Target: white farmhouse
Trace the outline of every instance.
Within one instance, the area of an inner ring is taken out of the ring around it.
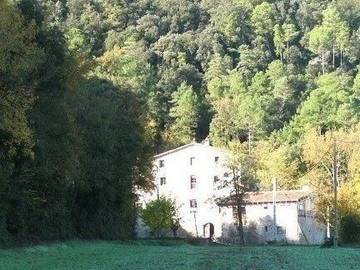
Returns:
[[[181,219],[181,226],[185,231],[194,236],[204,236],[204,229],[206,235],[213,234],[215,238],[222,236],[222,217],[219,213],[219,206],[212,200],[220,192],[225,192],[216,189],[218,180],[223,177],[226,172],[225,168],[220,165],[224,163],[227,154],[209,145],[209,141],[206,140],[202,143],[191,143],[169,151],[154,156],[155,178],[157,189],[150,193],[141,194],[140,202],[143,206],[149,201],[156,199],[158,195],[170,197],[176,201]],[[140,227],[138,231],[138,236],[145,236],[146,232]]]
[[[223,189],[219,190],[217,182],[222,178],[227,177],[228,169],[223,166],[227,158],[227,154],[210,145],[208,139],[201,143],[194,142],[154,156],[154,175],[156,187],[154,191],[140,194],[139,203],[144,207],[149,201],[154,200],[159,196],[169,197],[176,201],[181,219],[180,223],[183,233],[198,237],[212,237],[225,241],[233,241],[236,237],[236,229],[232,206],[220,206],[215,202],[215,198],[229,195],[229,190]],[[312,198],[309,191],[279,191],[274,194],[270,192],[256,192],[248,193],[244,216],[245,238],[247,242],[264,243],[275,241],[283,241],[291,243],[312,244],[321,244],[325,238],[325,227],[317,223],[311,209]],[[149,236],[146,226],[139,220],[137,227],[137,233],[140,238]]]

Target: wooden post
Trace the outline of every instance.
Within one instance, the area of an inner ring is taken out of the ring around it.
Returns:
[[[196,210],[193,211],[194,216],[194,220],[195,224],[196,233],[197,239],[199,237],[197,224],[196,215]]]
[[[274,241],[277,242],[277,228],[276,211],[276,178],[271,179],[273,180],[273,186],[273,224],[274,228],[272,229],[274,229],[273,234],[274,232]]]
[[[333,243],[333,247],[336,248],[338,247],[338,201],[337,197],[338,173],[338,165],[337,154],[338,156],[337,149],[336,139],[337,138],[333,137],[333,181],[334,201],[334,230]]]

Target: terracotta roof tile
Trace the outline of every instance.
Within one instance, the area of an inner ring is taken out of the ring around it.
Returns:
[[[276,202],[296,202],[303,198],[308,196],[310,195],[310,191],[298,190],[281,190],[276,192]],[[273,200],[273,192],[271,191],[266,191],[264,192],[249,192],[245,200],[247,204],[261,203],[272,202]]]

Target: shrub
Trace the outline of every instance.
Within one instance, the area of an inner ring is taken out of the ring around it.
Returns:
[[[141,216],[145,224],[149,227],[151,234],[157,237],[161,237],[172,229],[174,236],[176,236],[176,232],[179,227],[179,220],[176,207],[175,202],[170,199],[164,197],[160,197],[159,199],[151,201],[147,204],[145,209],[142,209]]]
[[[341,218],[340,226],[341,238],[344,243],[353,243],[360,242],[360,216],[353,214],[349,214]]]

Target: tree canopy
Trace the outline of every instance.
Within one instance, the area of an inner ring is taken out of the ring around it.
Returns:
[[[356,0],[185,0],[127,1],[105,0],[0,0],[0,193],[0,236],[0,241],[8,243],[9,239],[57,239],[69,237],[129,237],[134,232],[136,189],[151,187],[150,172],[152,154],[195,140],[199,142],[208,136],[215,147],[228,147],[234,143],[250,143],[257,173],[257,188],[267,188],[270,176],[282,178],[279,182],[285,188],[299,187],[308,169],[302,142],[310,130],[316,130],[318,136],[341,129],[348,133],[359,123],[360,79],[360,2]],[[278,161],[274,172],[274,160]]]

